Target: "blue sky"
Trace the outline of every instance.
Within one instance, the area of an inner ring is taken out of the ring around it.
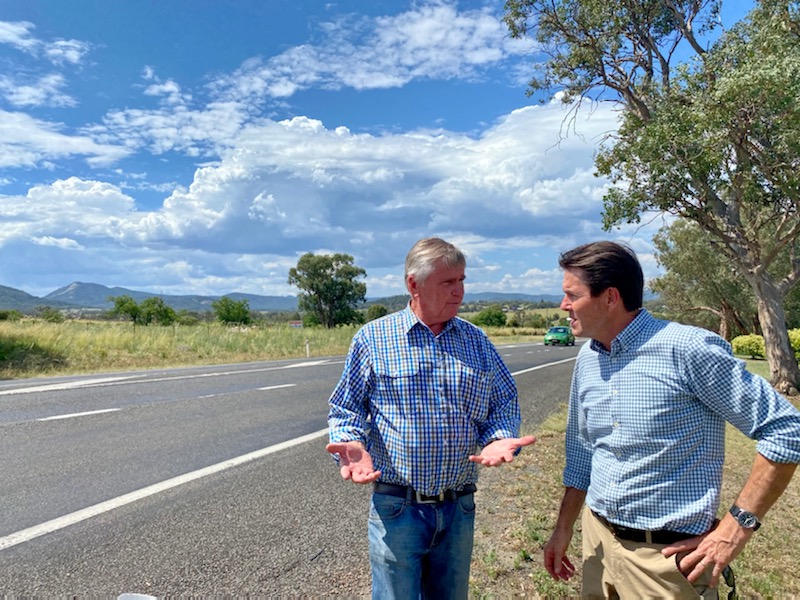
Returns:
[[[580,113],[572,132],[564,136],[565,107],[549,98],[528,98],[524,92],[536,51],[530,41],[511,40],[501,20],[503,2],[453,1],[347,0],[331,2],[303,0],[0,0],[0,284],[41,296],[77,280],[164,294],[297,294],[287,283],[288,271],[303,253],[349,253],[367,273],[368,298],[404,293],[402,273],[405,254],[416,239],[436,235],[452,241],[468,254],[467,292],[561,293],[557,253],[595,239],[616,239],[630,244],[639,254],[648,278],[658,274],[650,242],[662,219],[605,233],[601,227],[602,198],[607,182],[593,176],[593,155],[602,136],[616,127],[610,105]],[[722,16],[726,26],[742,16],[745,5],[738,3]]]

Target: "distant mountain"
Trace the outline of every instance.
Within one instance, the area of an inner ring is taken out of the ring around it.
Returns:
[[[47,304],[42,299],[17,289],[0,285],[0,310],[16,310],[24,313],[31,312],[36,308]],[[53,308],[69,308],[74,306],[61,302],[54,302],[50,304]]]
[[[147,298],[158,297],[162,298],[166,304],[177,310],[185,310],[197,312],[212,311],[212,302],[223,296],[179,295],[156,294],[132,290],[120,287],[111,288],[99,284],[75,282],[52,292],[43,297],[46,302],[57,301],[84,308],[96,308],[107,309],[113,307],[113,302],[107,301],[108,297],[127,295],[134,299],[137,303]],[[232,293],[225,296],[237,301],[247,300],[251,310],[260,311],[297,311],[297,298],[293,296],[264,296],[240,293]]]
[[[536,295],[517,293],[486,292],[465,294],[464,303],[481,302],[513,302],[536,303],[542,301],[560,303],[563,298],[563,294],[559,295],[551,294],[536,294]]]
[[[194,312],[205,312],[213,310],[212,303],[223,296],[179,295],[167,295],[138,291],[120,287],[110,287],[93,283],[74,282],[50,293],[43,297],[37,297],[13,288],[0,286],[0,310],[16,310],[29,313],[38,307],[47,306],[63,309],[85,309],[106,310],[114,306],[107,298],[128,295],[138,303],[150,297],[159,297],[175,310],[186,310]],[[464,304],[477,303],[515,303],[560,302],[562,296],[547,294],[536,295],[512,293],[480,292],[465,295]],[[225,296],[237,301],[247,300],[251,311],[297,311],[297,298],[293,296],[265,296],[241,293],[232,293]],[[365,304],[382,304],[392,311],[402,309],[408,302],[408,294],[379,298],[368,298]]]

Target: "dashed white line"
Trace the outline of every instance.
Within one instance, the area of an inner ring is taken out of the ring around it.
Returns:
[[[40,418],[36,419],[36,421],[48,421],[65,419],[86,416],[120,411],[120,408],[113,408],[109,409],[106,409],[59,415],[52,416]]]
[[[269,386],[265,387],[257,388],[258,391],[265,391],[286,388],[294,387],[298,384],[282,384]]]
[[[56,531],[136,501],[245,463],[324,436],[328,434],[328,428],[280,443],[191,472],[94,505],[11,534],[0,538],[0,550],[6,549]],[[575,357],[514,372],[514,376],[575,360]],[[65,415],[58,417],[49,417],[41,420],[79,416],[79,412],[73,415]],[[96,411],[82,414],[95,414],[99,412],[109,412],[121,409],[110,409],[106,411]],[[271,387],[286,387],[291,384]]]
[[[545,364],[514,372],[511,376],[515,376],[527,373],[544,368],[573,361],[575,361],[577,357],[571,357],[563,360],[552,362]]]

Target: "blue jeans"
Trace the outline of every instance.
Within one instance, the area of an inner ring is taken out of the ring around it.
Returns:
[[[470,566],[473,543],[475,510],[474,495],[469,493],[453,501],[430,504],[415,504],[404,498],[384,494],[372,493],[368,528],[372,577],[372,598],[378,600],[392,599],[415,600],[420,598],[441,599],[466,599],[468,595]]]

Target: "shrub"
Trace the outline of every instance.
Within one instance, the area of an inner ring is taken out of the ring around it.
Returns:
[[[765,346],[763,337],[759,335],[751,334],[734,337],[731,343],[733,352],[738,355],[747,356],[751,358],[765,358]]]
[[[501,307],[495,305],[480,311],[478,314],[473,317],[472,322],[476,325],[490,327],[503,327],[506,323],[506,316]]]
[[[796,358],[800,359],[800,329],[791,329],[788,331],[790,344],[795,354]]]

